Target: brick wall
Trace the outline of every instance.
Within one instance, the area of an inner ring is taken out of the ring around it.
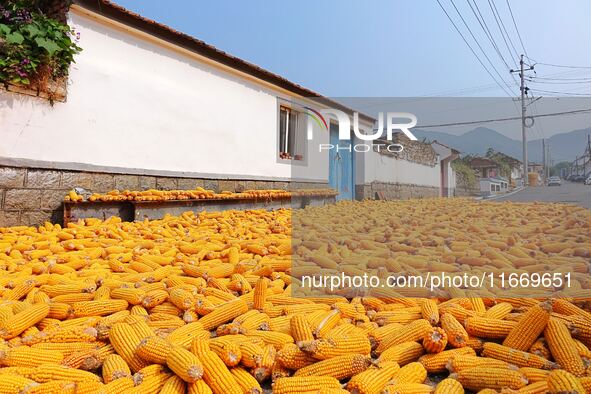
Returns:
[[[372,183],[363,185],[356,185],[356,199],[370,199],[383,198],[389,200],[418,198],[439,197],[439,188],[435,187],[420,185],[393,183],[373,182]]]
[[[159,189],[163,190],[182,189],[192,189],[199,187],[216,191],[240,191],[250,189],[324,188],[327,184],[295,182],[241,180],[228,180],[137,175],[116,174],[108,173],[41,169],[37,168],[24,168],[0,166],[0,227],[19,225],[39,225],[47,221],[61,223],[63,219],[63,199],[68,191],[76,187],[83,188],[91,192],[103,193],[114,189],[125,190],[136,190]]]

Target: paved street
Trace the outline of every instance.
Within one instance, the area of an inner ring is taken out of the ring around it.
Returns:
[[[496,201],[532,201],[555,202],[574,203],[585,207],[591,210],[591,185],[585,185],[582,183],[575,183],[564,181],[561,186],[548,186],[530,187],[522,191],[507,197],[498,198]]]

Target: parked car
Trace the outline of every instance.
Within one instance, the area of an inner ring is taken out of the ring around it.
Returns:
[[[577,176],[573,177],[573,181],[576,182],[584,182],[586,179],[587,178],[583,175],[575,175]]]
[[[552,177],[548,178],[548,183],[547,181],[548,186],[560,186],[561,184],[561,179],[557,176],[550,176]]]
[[[586,186],[587,185],[591,185],[591,174],[590,174],[585,181]]]

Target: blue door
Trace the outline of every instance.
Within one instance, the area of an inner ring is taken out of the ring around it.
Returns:
[[[338,125],[330,123],[330,143],[334,148],[329,151],[329,183],[330,187],[338,191],[337,200],[353,199],[354,193],[353,158],[353,154],[349,149],[351,142],[350,140],[339,140],[338,131]],[[335,149],[338,145],[339,149]]]

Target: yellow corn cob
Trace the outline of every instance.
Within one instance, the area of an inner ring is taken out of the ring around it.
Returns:
[[[111,299],[118,299],[127,301],[130,305],[138,305],[142,303],[143,298],[145,294],[144,290],[136,288],[119,288],[111,290]]]
[[[387,385],[382,392],[384,394],[428,394],[433,391],[433,387],[429,385],[417,383],[407,383],[405,384]]]
[[[305,315],[294,315],[290,320],[290,331],[291,335],[296,343],[311,341],[315,339],[313,335],[312,330],[308,321]]]
[[[203,326],[200,321],[187,324],[174,330],[166,339],[168,341],[172,344],[179,345],[187,349],[190,348],[192,342],[197,338],[204,340],[210,337],[209,331],[205,330]]]
[[[390,334],[381,341],[376,349],[378,354],[390,347],[408,341],[417,341],[423,338],[426,333],[430,331],[432,327],[428,321],[423,319],[419,319],[405,326],[401,329]]]
[[[486,367],[502,369],[517,369],[517,367],[510,364],[504,361],[491,358],[487,357],[478,357],[470,355],[456,355],[448,361],[447,368],[450,372],[455,372],[473,367]]]
[[[477,317],[470,317],[465,320],[465,329],[469,335],[481,338],[499,339],[504,338],[517,326],[517,322],[492,318],[475,316]]]
[[[289,369],[297,370],[306,366],[312,364],[317,361],[307,353],[303,352],[296,344],[287,344],[277,352],[277,360],[280,364]]]
[[[121,322],[119,323],[115,323],[110,330],[109,335],[110,341],[119,355],[122,357],[129,366],[132,371],[138,371],[147,365],[147,362],[139,357],[136,353],[136,347],[146,335],[140,335],[133,329],[131,324]]]
[[[451,375],[450,376],[458,380],[463,387],[470,390],[477,391],[486,388],[498,389],[507,388],[515,390],[522,388],[527,384],[527,379],[519,371],[503,369],[483,367],[475,367],[471,368],[463,369]]]
[[[242,356],[240,345],[234,342],[214,342],[209,342],[210,349],[216,353],[228,367],[233,367],[239,364],[241,360]]]
[[[65,393],[76,394],[76,383],[63,380],[56,380],[48,382],[39,384],[25,391],[29,394],[36,394],[47,393]]]
[[[36,324],[41,320],[46,317],[50,309],[48,304],[35,304],[15,314],[14,316],[0,324],[0,337],[6,339],[12,338],[18,335],[30,327]]]
[[[128,305],[127,301],[114,299],[110,300],[98,300],[77,302],[72,305],[72,311],[75,317],[94,316],[102,316],[111,314],[126,309]]]
[[[545,338],[540,338],[533,343],[531,347],[530,346],[529,352],[540,356],[549,359],[551,356],[550,352],[547,346],[547,343]]]
[[[48,382],[52,380],[67,380],[73,382],[95,381],[100,382],[100,377],[90,372],[64,366],[55,364],[43,364],[35,368],[35,371],[30,374],[31,379],[41,383]]]
[[[474,349],[467,347],[463,347],[432,354],[428,354],[423,356],[419,358],[419,361],[425,368],[429,373],[438,373],[446,371],[446,366],[449,360],[453,357],[457,355],[475,355]]]
[[[188,291],[180,287],[175,287],[170,292],[170,301],[176,306],[180,309],[185,310],[191,308],[194,304],[194,296]]]
[[[69,342],[65,343],[61,342],[42,342],[31,345],[31,348],[36,349],[43,351],[47,351],[52,352],[56,351],[62,353],[64,357],[66,357],[78,351],[96,349],[98,344],[97,342]]]
[[[346,378],[350,377],[364,371],[369,365],[369,358],[360,354],[347,354],[349,355],[338,356],[309,365],[300,369],[295,372],[294,376],[302,377],[305,376],[330,376],[340,380]]]
[[[425,350],[429,353],[438,353],[444,350],[447,344],[447,335],[443,328],[435,327],[423,337],[422,343]]]
[[[281,378],[276,381],[273,386],[273,392],[277,394],[300,394],[306,392],[312,392],[324,389],[328,389],[332,388],[337,389],[341,387],[339,381],[333,377],[325,376],[309,376],[305,377],[291,377]]]
[[[223,323],[225,323],[248,311],[248,305],[243,299],[237,299],[225,303],[216,309],[206,315],[199,321],[204,329],[210,330],[218,326]]]
[[[338,337],[332,337],[324,338],[308,342],[301,343],[300,348],[311,355],[316,359],[323,360],[341,355],[354,353],[368,355],[371,350],[371,345],[367,337],[361,334],[352,332]]]
[[[438,383],[435,389],[434,394],[464,394],[464,389],[460,383],[456,379],[446,378]]]
[[[391,347],[387,349],[381,354],[379,358],[379,362],[392,361],[398,363],[401,367],[409,363],[417,360],[424,354],[425,350],[422,345],[416,342],[410,341],[412,342],[405,342]]]
[[[241,388],[243,393],[248,394],[262,394],[263,391],[258,381],[247,371],[244,368],[238,367],[230,369],[230,370],[236,382]]]
[[[257,338],[263,340],[267,344],[273,345],[276,349],[280,349],[286,344],[295,342],[290,335],[278,332],[273,331],[269,331],[251,330],[246,333],[246,337]]]
[[[157,336],[150,336],[152,337],[147,337],[141,340],[136,349],[136,354],[140,357],[147,361],[160,364],[166,364],[166,359],[171,347],[171,343]]]
[[[551,353],[557,363],[564,369],[576,376],[582,376],[585,372],[585,366],[579,354],[578,348],[566,326],[560,321],[554,318],[550,318],[545,329],[544,334]]]
[[[528,351],[533,344],[544,330],[550,317],[551,305],[550,303],[541,303],[530,308],[529,309],[518,322],[516,326],[511,330],[503,342],[503,345],[519,350]]]
[[[417,362],[413,362],[404,366],[398,371],[393,375],[389,384],[399,385],[404,384],[422,383],[426,380],[427,376],[427,371],[421,363]]]
[[[5,393],[18,393],[23,392],[26,390],[31,389],[38,385],[36,382],[28,378],[16,375],[6,374],[2,374],[0,381],[0,392]]]
[[[168,291],[162,290],[154,290],[146,293],[142,299],[142,305],[146,308],[152,308],[165,302],[169,297]]]
[[[347,388],[351,393],[360,394],[367,394],[380,393],[389,381],[400,369],[399,365],[394,362],[391,361],[380,363],[377,367],[368,369],[352,377],[347,384]]]
[[[557,367],[555,363],[536,355],[511,348],[491,342],[484,343],[482,355],[504,361],[519,367],[530,367],[544,369],[553,369]]]
[[[555,370],[550,373],[547,380],[548,386],[548,393],[554,394],[565,393],[585,393],[586,391],[581,382],[580,379],[575,376],[567,371],[563,370]]]
[[[509,303],[505,302],[501,302],[486,310],[483,316],[485,318],[498,319],[502,319],[509,314],[513,310],[513,306]]]
[[[49,328],[33,335],[23,336],[23,344],[32,345],[44,342],[60,343],[77,342],[79,341],[92,342],[96,341],[98,333],[96,329],[92,327],[80,326],[76,326],[72,327],[65,327]]]
[[[191,383],[199,379],[203,376],[203,366],[199,359],[192,353],[181,346],[173,345],[167,357],[167,364],[169,368],[185,381]]]
[[[266,300],[268,292],[268,288],[269,280],[266,278],[260,278],[257,282],[254,288],[253,308],[259,310],[263,310]]]
[[[104,383],[109,383],[113,381],[118,379],[131,377],[131,372],[129,366],[121,356],[117,354],[114,354],[107,356],[103,363],[102,370],[102,375]]]
[[[134,387],[134,381],[129,377],[117,379],[105,384],[103,388],[105,394],[113,394],[126,393]]]
[[[437,305],[434,300],[430,299],[426,299],[421,302],[421,314],[423,319],[427,320],[430,324],[435,325],[439,322],[439,310]]]
[[[54,350],[53,351],[49,350],[32,348],[25,346],[20,346],[15,348],[9,348],[4,350],[0,350],[0,364],[5,366],[14,367],[31,367],[49,363],[53,363],[58,364],[62,362],[65,356],[61,352]]]
[[[160,394],[184,394],[186,391],[186,384],[179,376],[173,375],[168,379],[161,389]]]
[[[444,313],[441,317],[441,326],[447,335],[448,341],[450,345],[457,348],[465,346],[468,338],[468,334],[464,328],[457,320],[454,316],[450,314]]]
[[[547,370],[529,367],[523,367],[519,369],[522,374],[528,379],[529,383],[533,383],[541,381],[546,381],[551,371]]]
[[[237,383],[234,377],[222,360],[213,351],[206,350],[196,353],[203,366],[203,379],[215,394],[223,394],[227,393],[232,394],[242,394],[241,386]]]
[[[193,383],[187,383],[187,394],[212,394],[213,392],[209,386],[203,380],[199,380]]]
[[[528,384],[529,385],[523,387],[516,392],[516,393],[521,394],[544,394],[548,393],[549,389],[548,382],[544,381],[539,381],[539,382]]]

